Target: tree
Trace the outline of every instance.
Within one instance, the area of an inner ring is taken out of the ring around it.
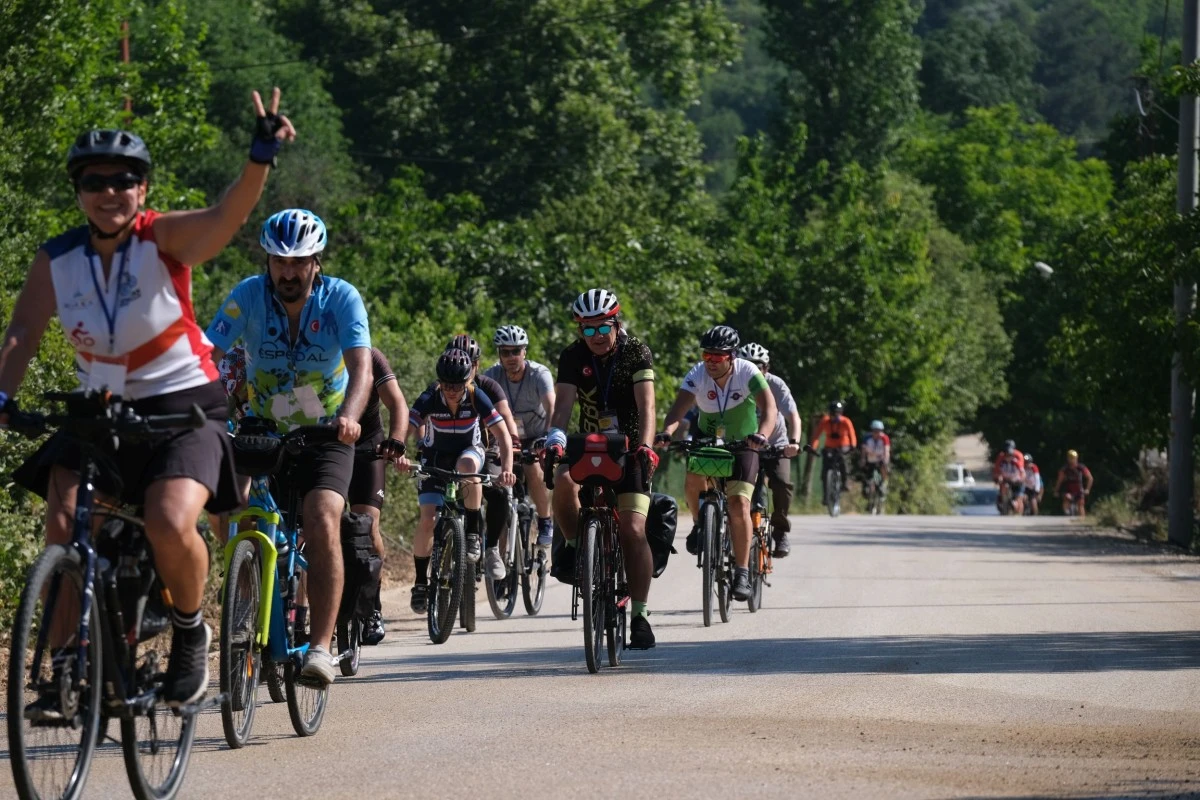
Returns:
[[[1039,53],[1029,36],[1014,22],[1007,19],[991,22],[977,16],[962,13],[951,16],[945,27],[932,31],[924,40],[924,56],[920,75],[922,107],[935,113],[963,114],[968,107],[984,107],[1012,103],[1028,116],[1038,107],[1042,89],[1031,79]]]

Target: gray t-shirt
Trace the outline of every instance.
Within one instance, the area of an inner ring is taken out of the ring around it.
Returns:
[[[768,445],[775,447],[785,447],[788,443],[787,420],[793,413],[797,412],[797,407],[789,388],[783,379],[773,374],[769,373],[765,376],[776,403],[777,411],[777,423]]]
[[[509,403],[510,409],[522,439],[536,438],[546,435],[549,425],[549,419],[541,400],[543,396],[553,391],[553,378],[549,368],[527,359],[525,372],[522,379],[516,382],[511,382],[502,366],[498,364],[489,367],[484,374],[498,382],[504,391]]]

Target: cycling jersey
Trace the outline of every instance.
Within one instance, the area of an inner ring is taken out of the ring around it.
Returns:
[[[473,381],[476,391],[480,393],[490,401],[493,407],[497,407],[497,414],[499,414],[498,407],[500,403],[506,399],[503,391],[498,382],[483,374],[477,374]],[[486,429],[482,431],[480,445],[485,449],[498,453],[499,445],[495,437]],[[438,381],[433,381],[427,388],[427,392],[435,392],[439,389]]]
[[[682,389],[695,395],[695,403],[699,410],[698,427],[704,434],[720,438],[728,442],[739,441],[758,431],[757,405],[754,399],[755,395],[768,390],[767,380],[755,365],[744,359],[734,358],[724,387],[720,386],[708,373],[703,362],[696,364],[683,379]]]
[[[998,455],[994,464],[993,475],[994,479],[1002,478],[1011,482],[1023,482],[1025,477],[1024,466],[1024,455],[1018,450],[1014,450],[1011,456],[1003,451]]]
[[[1040,469],[1035,465],[1027,465],[1025,477],[1025,485],[1028,490],[1035,494],[1041,492],[1043,485],[1042,478],[1040,474]]]
[[[642,439],[640,416],[633,388],[637,383],[654,381],[653,356],[648,347],[635,337],[622,332],[618,339],[615,351],[605,358],[595,357],[584,341],[578,340],[567,347],[560,356],[556,382],[576,386],[580,409],[579,428],[584,432],[619,431],[628,437],[631,447],[635,447]]]
[[[863,440],[863,451],[866,463],[871,464],[886,464],[890,459],[890,437],[885,433],[880,433],[878,437],[871,435]]]
[[[92,248],[88,226],[77,227],[44,243],[41,249],[47,253],[60,322],[76,354],[77,377],[85,387],[97,357],[124,360],[123,378],[110,377],[105,383],[112,390],[117,379],[125,385],[115,393],[133,401],[202,386],[219,378],[211,358],[212,344],[196,322],[191,297],[191,268],[158,250],[153,223],[161,215],[149,209],[136,215],[130,236],[114,253],[107,281],[98,255]]]
[[[431,454],[457,455],[470,448],[482,446],[481,419],[485,428],[502,423],[503,419],[495,409],[487,395],[472,385],[465,390],[457,411],[451,412],[441,390],[435,386],[426,390],[410,408],[410,425],[415,428],[425,424],[425,430],[421,445],[423,455]]]
[[[545,436],[549,427],[549,417],[542,403],[542,397],[553,391],[553,377],[546,367],[536,362],[527,360],[522,378],[515,383],[509,380],[503,366],[498,364],[491,367],[483,374],[494,381],[502,388],[518,430],[519,437],[523,439]]]
[[[327,422],[337,413],[345,399],[348,379],[343,351],[371,345],[365,307],[357,290],[351,284],[336,278],[317,276],[300,318],[296,340],[290,339],[287,313],[275,295],[268,274],[251,277],[235,286],[206,333],[216,346],[226,351],[239,339],[245,342],[249,402],[252,415],[273,419],[282,432],[299,426]]]
[[[789,444],[787,422],[791,415],[798,412],[791,390],[783,379],[773,374],[768,373],[764,376],[774,397],[778,414],[776,426],[769,440],[769,446],[781,448]]]
[[[816,448],[822,433],[825,437],[825,447],[836,449],[844,447],[857,447],[857,436],[852,423],[848,417],[842,416],[838,422],[834,422],[827,413],[821,419],[811,437],[810,447]]]
[[[380,412],[380,397],[378,391],[379,387],[391,381],[395,381],[396,377],[385,355],[377,348],[372,347],[371,352],[371,358],[373,378],[373,384],[367,404],[360,418],[361,433],[357,444],[376,443],[382,440],[384,435],[382,419]]]
[[[1068,465],[1064,465],[1060,471],[1059,478],[1065,486],[1069,487],[1082,488],[1086,478],[1092,477],[1090,471],[1081,461],[1073,468]]]

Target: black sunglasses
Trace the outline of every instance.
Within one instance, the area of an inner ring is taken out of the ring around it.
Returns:
[[[122,173],[111,175],[106,175],[91,173],[84,176],[77,181],[77,190],[88,193],[99,193],[110,187],[119,192],[127,191],[144,183],[142,177],[132,173]]]
[[[519,355],[522,351],[523,348],[519,347],[511,348],[501,347],[498,352],[501,357],[507,357]]]
[[[442,381],[439,381],[440,385],[443,391],[454,393],[460,392],[464,390],[466,386],[465,382],[454,383]]]

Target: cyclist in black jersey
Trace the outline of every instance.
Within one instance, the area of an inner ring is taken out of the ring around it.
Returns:
[[[632,603],[629,648],[646,649],[656,646],[648,618],[647,600],[653,569],[652,556],[645,536],[650,480],[659,460],[652,447],[656,427],[653,358],[650,348],[623,330],[618,297],[606,289],[592,289],[579,296],[572,307],[580,338],[564,350],[560,357],[556,386],[556,403],[547,440],[546,465],[547,471],[564,456],[567,428],[577,399],[580,406],[580,428],[582,432],[618,431],[626,436],[636,456],[630,460],[621,483],[616,487],[619,513],[619,532]],[[552,558],[552,574],[561,582],[574,582],[577,528],[580,506],[577,486],[567,474],[564,463],[555,472],[556,490],[553,497],[554,514],[566,540]]]
[[[380,517],[385,497],[386,460],[404,455],[409,412],[407,402],[386,356],[377,347],[370,349],[373,385],[367,405],[360,419],[361,433],[355,447],[354,464],[347,499],[352,512],[369,515],[372,521],[371,535],[375,550],[381,560],[385,559],[385,550],[380,529]],[[363,638],[364,644],[374,645],[383,640],[384,634],[378,584],[375,588],[375,611],[366,622]],[[389,414],[388,434],[385,438],[380,409],[380,403],[387,407]]]

